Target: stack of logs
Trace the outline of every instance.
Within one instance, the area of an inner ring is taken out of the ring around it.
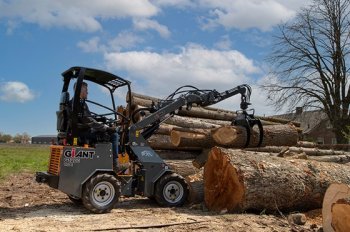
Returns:
[[[323,146],[308,142],[298,141],[301,133],[300,123],[266,117],[257,117],[262,121],[264,131],[262,147],[256,148],[259,138],[259,132],[255,128],[251,132],[250,144],[248,148],[243,149],[247,138],[246,128],[231,125],[232,120],[236,117],[236,112],[212,108],[194,107],[190,110],[180,109],[175,115],[164,122],[156,133],[148,141],[149,143],[175,172],[185,177],[190,188],[189,202],[194,203],[204,202],[208,209],[219,212],[241,212],[249,210],[264,211],[290,211],[322,208],[322,202],[327,188],[333,183],[350,185],[350,158],[350,153],[342,150],[350,150],[348,145]],[[128,102],[133,110],[151,106],[152,102],[156,102],[160,99],[132,93],[131,102]],[[136,119],[141,120],[142,116],[138,115]],[[341,202],[350,202],[346,199]]]

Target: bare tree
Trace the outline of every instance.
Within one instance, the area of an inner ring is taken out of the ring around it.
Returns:
[[[290,110],[298,106],[302,106],[306,108],[314,108],[323,110],[327,114],[335,132],[338,143],[347,143],[344,133],[349,135],[349,128],[345,126],[350,124],[349,110],[350,98],[350,90],[348,81],[349,77],[349,60],[350,48],[349,44],[350,22],[349,23],[350,0],[312,0],[311,5],[302,9],[294,20],[279,26],[279,35],[276,36],[276,42],[267,60],[272,64],[272,71],[270,79],[263,87],[269,94],[269,100],[279,109],[286,107]]]

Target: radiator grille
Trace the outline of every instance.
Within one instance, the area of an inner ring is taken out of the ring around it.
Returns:
[[[61,157],[63,150],[63,146],[57,146],[53,145],[51,146],[50,147],[50,159],[48,169],[48,173],[55,175],[59,175],[60,169],[60,163]]]

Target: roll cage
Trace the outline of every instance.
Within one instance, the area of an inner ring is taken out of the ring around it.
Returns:
[[[79,132],[78,123],[78,119],[82,114],[82,108],[80,102],[80,94],[83,81],[86,80],[95,83],[108,89],[109,91],[112,102],[112,107],[107,107],[101,104],[87,100],[87,101],[109,110],[113,112],[115,120],[117,120],[118,111],[117,113],[113,94],[117,88],[124,87],[128,87],[128,97],[131,102],[131,91],[130,82],[116,75],[103,71],[95,69],[76,66],[70,68],[62,73],[63,79],[63,85],[61,93],[60,110],[57,112],[58,116],[57,129],[60,135],[57,137],[65,138],[69,144],[72,144],[72,138],[77,137]],[[76,79],[76,86],[74,91],[73,100],[70,104],[68,88],[72,79]],[[129,104],[127,112],[131,113],[130,106]],[[126,118],[130,118],[130,116],[126,114]]]

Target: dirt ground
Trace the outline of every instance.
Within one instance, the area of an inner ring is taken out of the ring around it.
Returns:
[[[128,198],[121,198],[116,208],[107,214],[91,214],[82,206],[77,206],[71,202],[65,194],[60,192],[45,185],[36,183],[32,173],[25,173],[23,174],[13,175],[0,183],[0,231],[230,231],[235,232],[242,231],[269,231],[273,232],[286,231],[322,231],[321,227],[322,221],[320,210],[316,210],[306,213],[307,219],[307,223],[303,226],[294,226],[288,223],[286,216],[282,215],[230,214],[217,214],[207,211],[200,205],[186,205],[181,208],[162,208],[152,201],[147,198],[138,197]]]

